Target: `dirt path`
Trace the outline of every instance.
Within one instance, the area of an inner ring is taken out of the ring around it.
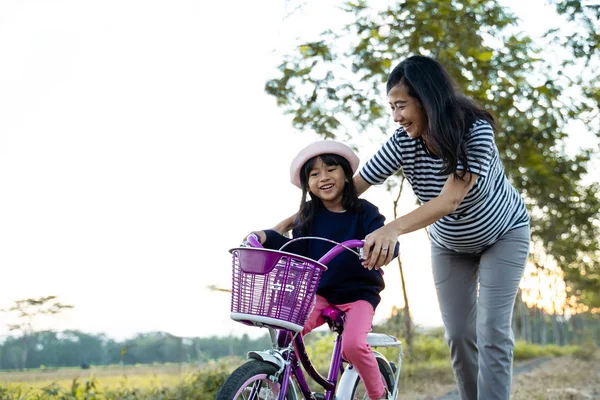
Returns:
[[[513,371],[513,376],[516,376],[522,373],[530,372],[541,365],[549,360],[549,358],[541,358],[522,364],[523,365],[514,366]],[[435,400],[460,400],[457,390],[453,390],[440,397],[435,398]]]
[[[570,357],[546,358],[539,359],[517,364],[514,368],[513,383],[511,400],[530,400],[534,399],[555,400],[585,400],[600,399],[600,359],[596,358],[588,361],[578,359]],[[436,385],[433,381],[427,392],[403,394],[399,399],[406,400],[460,400],[454,385]]]
[[[518,375],[514,379],[512,391],[513,400],[545,399],[552,400],[583,400],[600,399],[600,358],[586,361],[570,357],[560,357],[562,358],[551,359],[539,367]]]

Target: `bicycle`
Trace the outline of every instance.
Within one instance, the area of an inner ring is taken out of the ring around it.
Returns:
[[[327,378],[318,372],[310,361],[301,333],[303,326],[314,305],[316,291],[321,274],[327,269],[326,264],[345,249],[351,251],[361,258],[364,242],[360,240],[351,240],[340,243],[327,239],[315,237],[306,237],[294,239],[277,250],[264,249],[255,236],[250,235],[242,246],[230,250],[233,260],[231,319],[248,325],[268,328],[274,347],[263,351],[250,351],[247,355],[249,361],[234,370],[217,393],[216,400],[321,400],[347,400],[368,399],[360,377],[352,365],[342,358],[341,352],[344,312],[335,308],[326,308],[322,314],[331,330],[336,335]],[[379,369],[381,377],[390,399],[396,399],[403,355],[402,344],[394,336],[369,332],[367,340],[371,348],[384,347],[399,347],[399,354],[397,367],[380,353],[373,350]],[[334,247],[317,261],[281,250],[297,239],[319,239],[334,243]],[[322,388],[324,392],[311,392],[304,372]]]

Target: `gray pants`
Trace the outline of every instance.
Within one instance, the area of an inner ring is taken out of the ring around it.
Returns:
[[[511,324],[513,309],[517,292],[527,260],[530,242],[530,232],[528,226],[510,230],[496,243],[479,254],[459,253],[432,245],[432,268],[442,317],[445,327],[454,372],[460,396],[464,400],[506,400],[510,398],[511,389],[514,340]]]

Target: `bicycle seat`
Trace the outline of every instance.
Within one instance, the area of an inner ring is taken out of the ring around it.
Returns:
[[[336,308],[332,307],[327,307],[323,309],[321,316],[322,315],[329,326],[331,332],[342,333],[343,329],[344,318],[345,316],[344,312]]]

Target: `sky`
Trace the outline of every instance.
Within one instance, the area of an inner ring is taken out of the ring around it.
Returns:
[[[263,87],[287,49],[329,27],[336,0],[307,0],[303,8],[286,18],[294,3],[281,0],[205,2],[176,0],[170,1],[4,0],[0,2],[0,246],[1,281],[0,308],[9,308],[15,300],[51,295],[75,307],[58,316],[34,321],[36,329],[76,329],[122,339],[137,333],[160,330],[183,336],[262,334],[266,331],[248,327],[229,320],[229,294],[208,290],[209,285],[230,288],[231,270],[230,248],[237,246],[249,231],[268,228],[297,210],[301,192],[289,183],[289,163],[298,150],[317,138],[313,134],[296,132]],[[427,327],[441,325],[429,262],[429,250],[424,230],[401,237],[401,248],[414,322]],[[542,32],[540,21],[552,21],[552,11],[542,0],[518,1],[503,1],[521,16],[534,35]],[[393,305],[403,304],[397,264],[386,267],[386,286],[375,320],[385,319]],[[391,195],[375,187],[365,194],[391,220]],[[359,154],[362,165],[377,148],[365,146]],[[415,202],[409,194],[402,199],[402,210],[409,211]],[[12,318],[0,313],[0,336]]]

